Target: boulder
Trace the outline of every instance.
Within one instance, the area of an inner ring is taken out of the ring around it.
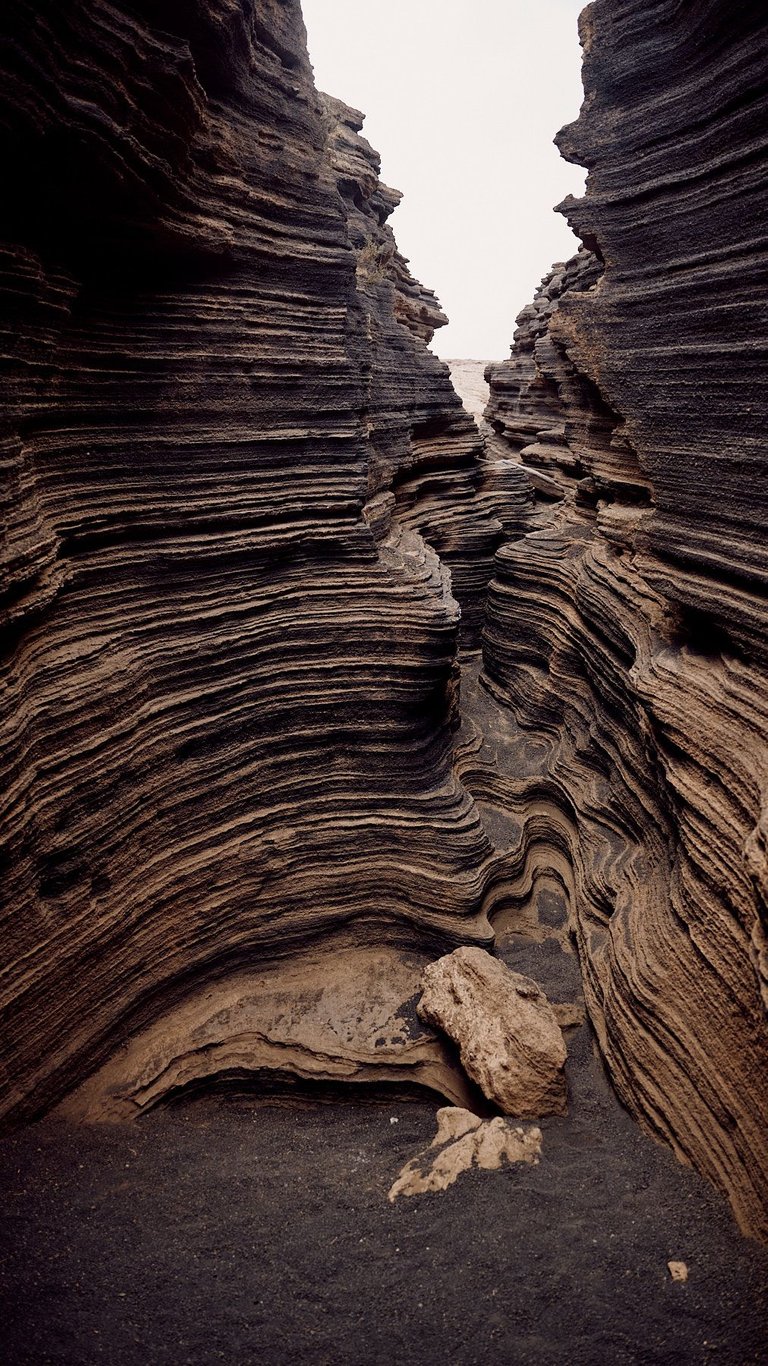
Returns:
[[[507,1114],[531,1118],[566,1113],[565,1042],[553,1008],[537,982],[513,971],[482,949],[463,947],[429,965],[422,976],[423,993],[417,1009],[421,1020],[443,1030],[458,1046],[463,1067],[488,1098]]]

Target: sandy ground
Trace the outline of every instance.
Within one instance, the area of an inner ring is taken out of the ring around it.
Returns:
[[[0,1144],[2,1219],[2,1314],[5,1361],[15,1363],[292,1363],[365,1366],[369,1363],[495,1363],[555,1366],[765,1362],[768,1327],[768,1251],[742,1239],[721,1199],[664,1148],[644,1136],[613,1099],[584,1026],[571,1036],[569,1055],[569,1118],[545,1121],[542,1164],[466,1173],[448,1192],[387,1203],[387,1192],[401,1166],[432,1138],[437,1098],[283,1104],[248,1096],[210,1097],[151,1114],[136,1126],[80,1128],[49,1118]],[[547,981],[552,999],[572,999],[579,978],[574,958],[553,938],[538,944],[509,933],[500,938],[508,962]],[[686,1261],[690,1279],[675,1284],[666,1269],[668,1260]]]

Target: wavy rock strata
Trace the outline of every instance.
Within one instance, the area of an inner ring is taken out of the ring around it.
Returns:
[[[745,1230],[768,1236],[768,1031],[766,1017],[766,804],[768,797],[768,732],[765,412],[757,379],[766,372],[765,233],[761,168],[765,166],[768,41],[763,6],[637,4],[632,0],[595,0],[582,16],[586,100],[580,119],[558,138],[565,156],[589,166],[587,198],[564,207],[586,246],[566,267],[556,267],[519,320],[511,360],[489,369],[494,449],[516,463],[522,514],[497,556],[485,637],[485,681],[514,714],[523,750],[535,737],[540,749],[535,777],[523,765],[509,799],[522,814],[525,863],[560,878],[568,893],[590,1012],[615,1083],[633,1113],[726,1191]]]
[[[412,1007],[419,983],[419,964],[391,947],[341,947],[334,943],[330,950],[316,947],[294,953],[289,960],[229,974],[224,982],[205,983],[187,993],[182,1003],[140,1032],[56,1107],[61,1116],[91,1122],[126,1122],[156,1106],[208,1086],[231,1088],[253,1086],[311,1091],[319,1084],[424,1087],[484,1114],[491,1109],[465,1077],[449,1045],[419,1022]]]
[[[482,865],[490,847],[473,802],[452,773],[453,669],[460,613],[438,548],[466,593],[470,628],[501,527],[465,504],[478,479],[478,433],[451,388],[447,370],[423,345],[443,318],[433,297],[412,279],[385,222],[398,197],[379,183],[377,157],[358,134],[360,117],[314,90],[298,0],[34,3],[11,0],[0,17],[0,146],[5,186],[0,214],[3,498],[2,826],[3,830],[2,1114],[21,1117],[42,1110],[137,1032],[197,995],[202,1005],[184,1046],[212,1014],[210,984],[229,1001],[228,975],[292,956],[315,941],[378,944],[430,954],[436,945],[491,939],[482,907]]]
[[[510,969],[480,948],[463,947],[427,966],[422,979],[422,995],[417,1007],[419,1019],[442,1030],[457,1045],[464,1070],[504,1114],[524,1118],[537,1118],[567,1112],[565,1067],[567,1052],[554,1010],[536,982]]]
[[[294,1068],[356,1077],[416,1075],[458,1097],[456,1073],[430,1040],[410,1035],[406,1005],[385,992],[372,1014],[332,987],[331,954],[363,985],[381,965],[405,993],[436,949],[492,940],[487,914],[503,910],[531,928],[525,903],[561,891],[578,944],[588,1007],[618,1089],[635,1114],[728,1192],[744,1229],[768,1235],[768,1003],[766,483],[761,388],[766,349],[764,208],[767,37],[762,6],[597,0],[584,14],[586,107],[560,145],[590,170],[587,198],[567,207],[585,249],[551,276],[521,320],[512,360],[493,369],[488,450],[426,342],[443,319],[435,298],[412,278],[387,225],[398,195],[382,185],[357,112],[314,91],[298,0],[8,1],[0,16],[0,315],[2,484],[2,966],[0,970],[2,1116],[35,1115],[105,1066],[99,1095],[78,1091],[81,1105],[136,1108],[214,1075]],[[459,600],[466,643],[477,645],[494,552],[501,541],[486,605],[484,691],[466,669],[464,726],[457,742]],[[279,1018],[288,995],[297,1018]]]

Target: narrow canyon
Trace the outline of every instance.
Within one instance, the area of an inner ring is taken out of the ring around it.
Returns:
[[[572,259],[555,265],[518,319],[510,358],[489,363],[484,416],[478,367],[457,361],[473,418],[429,344],[446,319],[434,294],[412,277],[388,222],[401,196],[383,184],[358,111],[315,88],[299,0],[9,0],[0,17],[0,352],[2,356],[2,911],[0,1115],[11,1138],[41,1119],[83,1128],[148,1120],[154,1109],[229,1085],[330,1095],[342,1110],[369,1090],[497,1115],[444,1031],[415,1012],[425,968],[459,947],[504,955],[548,992],[567,1038],[591,1041],[627,1114],[624,1143],[658,1141],[712,1184],[745,1235],[768,1242],[768,694],[765,191],[768,31],[762,2],[594,0],[580,17],[585,104],[557,140],[563,157],[589,168],[586,195],[561,206],[575,233]]]

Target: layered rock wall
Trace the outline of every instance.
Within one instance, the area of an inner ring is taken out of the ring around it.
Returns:
[[[314,91],[298,0],[80,1],[75,4],[10,2],[0,16],[0,92],[3,507],[2,826],[3,830],[2,1113],[20,1117],[46,1107],[120,1043],[200,987],[236,971],[334,939],[421,946],[491,938],[482,910],[482,865],[489,847],[473,803],[452,774],[453,672],[459,616],[447,570],[420,534],[424,529],[476,590],[500,530],[460,508],[477,477],[478,435],[425,341],[443,320],[434,298],[411,278],[385,223],[398,197],[378,183],[378,160],[358,134],[360,118]]]
[[[566,267],[556,267],[520,318],[511,359],[489,370],[495,445],[517,463],[518,480],[536,499],[497,554],[485,635],[485,679],[523,728],[546,744],[540,773],[517,783],[516,801],[527,811],[525,842],[530,865],[558,870],[567,887],[591,1016],[618,1090],[637,1117],[728,1192],[744,1229],[768,1234],[768,993],[766,989],[766,803],[768,796],[768,680],[766,676],[766,414],[761,395],[768,339],[763,171],[766,153],[768,36],[763,6],[597,0],[581,16],[586,99],[580,119],[558,138],[564,154],[590,168],[586,198],[563,206],[585,246]]]

